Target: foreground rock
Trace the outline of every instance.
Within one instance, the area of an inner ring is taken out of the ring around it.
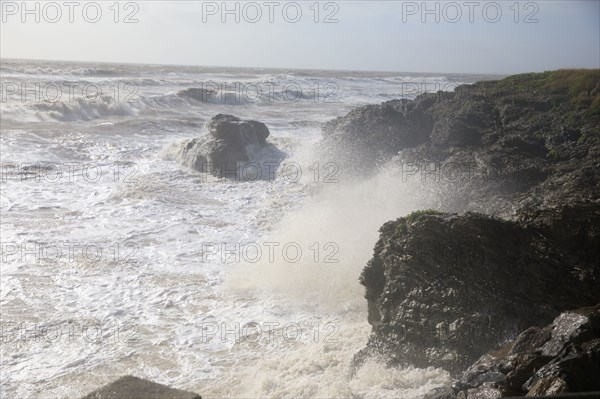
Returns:
[[[324,144],[351,148],[350,155],[368,160],[362,164],[349,159],[347,164],[364,166],[366,174],[385,161],[387,168],[397,164],[418,181],[431,178],[432,169],[435,173],[433,197],[439,199],[439,212],[418,212],[383,225],[372,259],[361,274],[361,283],[365,285],[372,333],[366,348],[355,356],[356,367],[369,356],[377,356],[391,366],[407,364],[442,367],[458,376],[483,354],[499,348],[530,327],[542,328],[564,311],[597,304],[600,298],[600,70],[567,70],[512,76],[505,79],[458,87],[453,93],[424,94],[413,101],[399,100],[357,110],[324,126]],[[498,392],[485,385],[472,397],[494,397]],[[520,394],[535,388],[536,381],[526,387],[511,384],[509,388]],[[551,392],[543,377],[535,392]],[[345,160],[343,151],[336,155]]]
[[[177,149],[177,157],[180,162],[190,168],[222,178],[250,180],[272,179],[278,164],[283,157],[283,153],[270,144],[266,140],[270,133],[266,125],[260,122],[251,120],[242,120],[234,116],[222,114],[218,114],[209,121],[205,126],[207,133],[203,137],[187,141],[179,145]]]
[[[201,396],[191,392],[170,388],[166,386],[132,376],[125,376],[85,396],[81,399],[136,399],[140,398],[147,399],[201,399]]]
[[[542,328],[532,327],[524,331],[514,340],[496,351],[484,355],[464,373],[462,377],[455,385],[459,398],[498,398],[506,396],[528,396],[553,395],[568,392],[579,392],[600,391],[600,304],[593,307],[564,312],[554,320],[552,324]]]
[[[600,302],[600,269],[598,265],[600,242],[600,202],[580,204],[579,222],[573,217],[574,224],[560,227],[565,208],[556,209],[553,214],[557,222],[553,228],[526,225],[478,214],[450,215],[433,212],[418,212],[384,225],[373,257],[363,271],[360,282],[366,287],[370,322],[374,328],[367,348],[356,357],[358,362],[369,356],[380,356],[390,365],[414,364],[421,367],[434,366],[441,367],[457,375],[484,353],[513,338],[521,331],[529,327],[546,325],[562,311]]]

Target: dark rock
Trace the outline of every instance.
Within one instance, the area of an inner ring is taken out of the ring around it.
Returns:
[[[459,392],[456,397],[459,399],[496,399],[502,397],[501,391],[496,388],[492,387],[483,387],[478,389],[469,389],[465,391]]]
[[[600,118],[591,98],[582,104],[559,79],[587,79],[598,72],[560,72],[520,75],[495,82],[482,82],[469,86],[461,86],[445,96],[422,95],[414,101],[396,101],[352,112],[346,117],[336,120],[334,138],[340,142],[350,139],[363,144],[356,136],[361,132],[383,141],[378,146],[401,151],[395,159],[399,162],[421,163],[427,170],[430,162],[467,168],[474,164],[478,170],[455,184],[438,184],[438,197],[443,200],[440,209],[460,211],[475,210],[516,221],[505,221],[469,213],[463,216],[421,215],[417,218],[401,219],[384,225],[372,259],[362,274],[373,332],[368,347],[357,356],[357,361],[373,352],[387,354],[390,365],[406,362],[424,366],[438,365],[457,373],[482,354],[515,336],[517,331],[546,324],[562,311],[599,301],[600,215],[600,176],[597,159],[600,155],[599,134],[589,135],[583,143],[578,132],[598,132]],[[411,135],[401,129],[416,109],[420,119],[429,121]],[[479,383],[498,383],[503,375],[487,373]],[[521,363],[523,369],[536,368],[538,360],[525,357]],[[385,123],[373,113],[389,109]],[[508,385],[516,383],[510,376]]]
[[[273,179],[277,166],[283,158],[284,154],[266,140],[270,133],[266,125],[260,122],[251,120],[243,120],[230,115],[219,114],[211,119],[205,126],[207,134],[200,138],[190,140],[181,144],[177,150],[177,157],[182,164],[199,171],[213,174],[216,177],[247,180],[264,180]]]
[[[392,158],[397,163],[416,162],[423,166],[441,165],[440,169],[457,170],[464,178],[457,182],[446,175],[436,185],[438,197],[445,200],[444,210],[454,212],[477,211],[506,218],[514,217],[518,210],[532,202],[537,206],[561,203],[574,196],[580,199],[595,199],[600,188],[600,94],[592,94],[600,81],[600,70],[563,70],[536,74],[514,75],[499,81],[488,81],[459,86],[451,93],[424,94],[413,100],[398,100],[362,107],[323,125],[325,155],[333,158],[345,173],[371,173],[380,169]]]
[[[566,383],[562,378],[558,377],[551,378],[540,380],[528,391],[532,394],[528,396],[539,396],[547,394],[552,396],[563,393],[567,392],[568,390]]]
[[[201,399],[201,396],[191,392],[170,388],[166,386],[132,376],[123,376],[117,380],[92,392],[81,399],[174,399]]]
[[[530,328],[521,333],[516,339],[497,351],[484,355],[468,369],[454,385],[459,397],[465,394],[470,398],[488,392],[490,388],[495,389],[502,396],[534,396],[558,394],[568,392],[581,392],[600,391],[600,304],[595,306],[561,313],[550,325],[542,328]]]
[[[484,353],[516,337],[517,333],[531,326],[544,326],[562,311],[600,301],[600,273],[593,240],[583,240],[575,244],[559,231],[552,234],[542,228],[535,228],[470,212],[462,216],[422,212],[384,224],[374,255],[361,275],[361,282],[366,288],[370,323],[374,327],[367,348],[356,357],[358,363],[370,355],[385,356],[390,366],[408,363],[423,367],[437,366],[458,374]],[[496,383],[505,378],[501,370],[477,377],[476,384]],[[516,342],[520,347],[545,339],[543,333],[528,329],[525,333],[533,338]],[[554,356],[551,340],[543,356]],[[600,211],[600,203],[595,203],[594,211]]]
[[[208,102],[214,98],[217,92],[213,90],[202,88],[189,88],[181,91],[176,94],[181,97],[185,97],[193,99],[197,101]]]
[[[481,398],[597,389],[593,377],[600,381],[596,316],[567,310],[600,303],[600,92],[600,70],[563,70],[534,74],[515,75],[501,80],[460,86],[452,93],[424,94],[413,101],[397,100],[356,110],[323,126],[324,145],[341,145],[337,157],[343,161],[348,147],[351,160],[366,154],[368,172],[390,160],[420,180],[424,175],[412,171],[450,170],[452,178],[444,176],[427,187],[439,212],[418,212],[383,225],[371,259],[360,277],[365,286],[369,321],[374,329],[366,347],[354,357],[357,368],[370,355],[385,359],[390,366],[409,364],[423,367],[438,366],[458,375],[473,363],[456,385],[458,397]],[[556,318],[554,327],[543,327]],[[407,130],[410,121],[416,128]]]
[[[440,387],[442,388],[438,388],[434,389],[423,396],[423,399],[456,399],[456,394],[454,390],[450,387]]]
[[[270,133],[266,125],[260,122],[250,120],[244,121],[234,116],[222,114],[218,114],[207,123],[206,128],[211,136],[217,139],[225,140],[227,143],[237,145],[248,145],[257,144],[262,145],[266,144],[266,139]]]
[[[450,101],[436,104],[431,108],[431,112],[437,117],[431,135],[431,141],[433,145],[441,147],[471,146],[480,144],[483,136],[486,132],[497,126],[497,119],[496,112],[490,103],[481,98],[471,98],[464,101],[460,96],[456,96],[454,101]]]
[[[325,143],[320,147],[326,151],[324,155],[330,157],[343,166],[346,171],[365,173],[370,171],[389,160],[402,148],[413,147],[419,144],[429,141],[429,135],[433,126],[433,119],[422,111],[434,98],[423,97],[419,101],[411,102],[403,100],[396,100],[383,103],[379,105],[370,105],[353,110],[347,115],[325,123],[322,127]]]

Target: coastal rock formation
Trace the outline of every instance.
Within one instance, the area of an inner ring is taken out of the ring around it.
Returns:
[[[557,222],[553,227],[527,226],[471,212],[461,216],[428,211],[414,213],[404,218],[384,224],[372,258],[361,275],[361,282],[366,288],[370,322],[374,328],[366,350],[357,355],[357,362],[369,355],[383,356],[389,365],[408,364],[442,367],[457,375],[484,353],[515,337],[519,332],[531,326],[542,326],[549,323],[559,312],[600,302],[600,269],[598,265],[598,249],[600,245],[600,235],[596,234],[600,221],[600,202],[581,204],[581,216],[588,215],[588,222],[561,228],[561,216],[570,209],[556,209],[548,219],[556,218]]]
[[[266,125],[260,122],[251,120],[242,120],[232,115],[218,114],[209,121],[205,127],[207,134],[200,138],[196,138],[182,143],[177,149],[177,159],[186,166],[205,173],[210,173],[217,177],[246,180],[272,179],[277,165],[284,155],[266,140],[270,133]]]
[[[133,399],[137,398],[152,399],[201,399],[201,396],[191,392],[175,389],[143,379],[132,376],[123,376],[117,380],[92,392],[81,399]]]
[[[600,70],[560,70],[542,73],[516,75],[497,81],[484,81],[471,85],[460,85],[452,92],[425,93],[412,100],[397,100],[362,107],[323,125],[323,156],[332,158],[344,173],[370,174],[391,160],[404,168],[403,178],[408,175],[416,181],[432,179],[432,170],[438,172],[435,187],[444,199],[445,209],[454,212],[476,211],[506,217],[514,216],[516,210],[526,205],[543,206],[546,202],[559,203],[568,198],[592,198],[597,194],[600,178]]]
[[[459,398],[498,398],[506,396],[529,396],[550,395],[573,392],[600,391],[600,304],[593,307],[583,308],[562,313],[549,325],[542,328],[532,327],[522,332],[517,338],[496,351],[484,355],[468,369],[454,386]]]
[[[324,142],[353,147],[353,156],[362,153],[409,167],[418,178],[419,167],[428,172],[450,166],[453,174],[464,178],[445,183],[442,179],[436,181],[439,211],[421,211],[384,224],[372,258],[359,279],[365,287],[372,333],[366,348],[355,356],[356,367],[369,356],[379,357],[391,366],[407,364],[443,367],[457,377],[483,354],[500,348],[523,331],[537,331],[567,310],[596,305],[600,300],[600,70],[566,70],[535,74],[515,75],[502,80],[460,86],[452,93],[423,94],[413,101],[395,101],[357,110],[324,126]],[[503,393],[552,392],[551,387],[567,384],[567,390],[575,389],[566,380],[557,382],[558,368],[571,367],[568,362],[556,367],[553,356],[545,363],[526,366],[530,371],[549,363],[548,369],[528,385],[511,384]],[[475,397],[495,397],[500,389],[483,384]],[[504,378],[494,371],[481,378],[487,381]],[[469,390],[477,385],[464,377]],[[378,146],[370,145],[370,139],[381,141]],[[568,359],[580,352],[569,352]],[[570,319],[557,322],[567,325]]]
[[[343,165],[345,170],[356,172],[367,172],[391,159],[400,149],[416,146],[429,140],[429,134],[433,126],[433,118],[423,112],[433,104],[433,99],[425,96],[415,101],[395,100],[376,105],[368,105],[354,110],[344,117],[340,117],[324,124],[322,129],[325,142],[322,147],[327,155]]]

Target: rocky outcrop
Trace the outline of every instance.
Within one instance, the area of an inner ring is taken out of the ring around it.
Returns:
[[[596,234],[600,221],[600,202],[581,204],[579,218],[588,218],[586,223],[560,227],[565,208],[556,209],[548,219],[556,218],[553,227],[521,224],[472,213],[459,216],[428,211],[415,213],[384,225],[373,257],[363,271],[360,282],[366,287],[370,322],[374,329],[367,349],[359,354],[357,360],[370,355],[383,356],[390,365],[409,363],[424,367],[432,365],[445,368],[457,375],[484,353],[515,337],[517,333],[531,326],[544,326],[562,311],[600,302],[600,270],[598,263],[600,236]]]
[[[266,140],[270,133],[266,125],[260,122],[251,120],[242,120],[234,116],[222,114],[218,114],[209,121],[205,127],[207,132],[203,137],[190,140],[180,144],[176,151],[178,160],[187,167],[222,178],[249,180],[257,180],[272,179],[279,163],[283,157],[283,153],[278,150]]]
[[[484,355],[468,369],[454,386],[459,398],[498,398],[506,396],[529,396],[550,395],[573,392],[600,391],[600,304],[593,307],[579,309],[562,313],[549,325],[542,328],[532,327],[522,332],[517,338],[496,351]]]
[[[361,173],[368,172],[390,160],[400,149],[413,147],[428,141],[433,124],[433,118],[424,113],[433,103],[433,98],[425,96],[415,101],[395,100],[378,105],[368,105],[354,110],[344,117],[340,117],[324,124],[322,129],[325,142],[321,148],[325,155],[342,164],[343,170]]]
[[[201,396],[191,392],[175,389],[159,384],[132,376],[124,376],[113,382],[92,392],[81,399],[133,399],[137,398],[150,399],[201,399]]]
[[[499,81],[485,81],[457,87],[454,92],[426,93],[413,100],[397,100],[355,109],[347,115],[323,124],[323,156],[332,158],[344,173],[371,173],[390,160],[412,171],[408,174],[415,181],[432,177],[432,170],[438,170],[435,186],[447,209],[456,212],[475,210],[504,217],[514,216],[516,210],[526,205],[542,206],[561,202],[567,198],[593,198],[600,185],[600,70],[562,70],[535,74],[514,75]]]
[[[443,367],[458,376],[483,354],[499,348],[517,337],[521,331],[540,331],[563,311],[597,304],[600,299],[600,70],[586,71],[561,71],[513,76],[503,80],[459,87],[452,93],[425,94],[412,101],[396,101],[355,111],[324,126],[325,141],[354,146],[354,151],[405,165],[424,165],[429,172],[433,165],[452,166],[456,169],[475,168],[466,178],[446,185],[437,181],[441,212],[431,211],[417,212],[384,225],[371,259],[361,275],[361,283],[365,285],[372,333],[366,348],[355,356],[356,366],[370,356],[377,356],[392,366],[406,364]],[[551,392],[551,387],[565,383],[553,379],[558,366],[549,366],[553,371],[543,372],[538,379],[516,390],[514,383],[506,393]],[[499,389],[482,385],[476,397],[495,397]],[[483,379],[489,382],[500,375],[489,372]],[[528,371],[544,366],[537,359]],[[367,148],[371,139],[383,141]],[[561,323],[575,323],[574,319],[564,319]]]

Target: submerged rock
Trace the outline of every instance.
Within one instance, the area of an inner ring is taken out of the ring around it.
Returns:
[[[182,90],[177,93],[178,96],[183,97],[190,98],[194,100],[204,102],[208,102],[216,97],[217,92],[214,90],[203,88],[187,88],[189,89]]]
[[[117,380],[92,392],[81,399],[136,399],[140,398],[147,399],[201,399],[201,396],[191,392],[170,388],[170,387],[132,376],[123,376]]]
[[[223,178],[250,180],[272,179],[279,163],[284,154],[266,140],[270,133],[266,125],[260,122],[251,120],[242,120],[234,116],[222,114],[218,114],[209,121],[205,127],[207,133],[203,137],[190,140],[180,144],[177,150],[177,157],[180,162],[188,167]]]

